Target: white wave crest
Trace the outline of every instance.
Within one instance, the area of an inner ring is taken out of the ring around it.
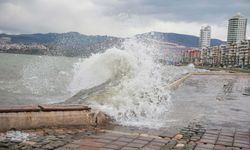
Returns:
[[[163,67],[156,59],[159,52],[157,49],[152,46],[146,45],[135,40],[129,40],[124,43],[123,50],[115,48],[110,49],[101,54],[96,54],[86,59],[81,61],[76,65],[74,77],[69,89],[74,93],[82,89],[84,89],[99,85],[110,79],[119,83],[109,87],[99,96],[87,101],[87,102],[91,107],[99,109],[111,116],[119,123],[123,125],[130,125],[154,127],[162,126],[162,118],[168,110],[170,100],[169,91],[163,87],[167,84],[163,80]],[[156,121],[160,123],[155,124]]]

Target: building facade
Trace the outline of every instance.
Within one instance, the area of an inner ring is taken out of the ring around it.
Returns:
[[[208,46],[210,46],[211,38],[211,27],[209,26],[205,26],[207,27],[201,27],[200,31],[200,35],[199,44],[200,48],[210,47]]]
[[[200,65],[201,53],[201,51],[199,49],[195,48],[191,49],[189,49],[183,52],[183,56],[182,63],[186,64],[191,63],[195,64],[196,65]]]
[[[246,39],[246,34],[247,22],[247,18],[246,18],[239,13],[238,14],[229,19],[228,26],[228,32],[227,41],[228,43],[239,42]]]
[[[201,54],[200,61],[202,65],[226,67],[239,67],[250,66],[250,40],[245,40],[235,43],[231,43],[226,45],[222,45],[218,46],[208,47],[201,49]]]
[[[239,64],[241,66],[249,65],[250,63],[250,40],[246,40],[241,42],[240,43],[238,46]]]

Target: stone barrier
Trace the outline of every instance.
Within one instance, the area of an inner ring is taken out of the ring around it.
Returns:
[[[170,90],[174,90],[178,88],[180,84],[184,82],[186,79],[192,75],[192,73],[189,73],[187,74],[181,78],[175,81],[168,86],[168,87]]]
[[[79,126],[93,126],[102,125],[108,122],[109,118],[104,113],[91,111],[91,108],[81,105],[61,105],[57,104],[55,105],[30,105],[20,106],[0,106],[0,131],[6,131],[12,129],[30,129],[48,127],[58,127]]]

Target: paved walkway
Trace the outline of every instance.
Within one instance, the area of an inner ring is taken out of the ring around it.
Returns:
[[[250,129],[221,128],[223,129],[206,129],[199,125],[190,125],[187,127],[182,128],[179,132],[175,132],[164,130],[160,134],[156,135],[152,135],[141,133],[136,131],[132,133],[116,131],[112,130],[94,129],[49,129],[25,131],[25,133],[30,133],[30,137],[22,141],[14,140],[10,138],[0,140],[0,150],[13,149],[21,149],[50,150],[54,149],[59,150],[130,150],[172,150],[170,149],[180,150],[250,150]]]
[[[168,150],[172,149],[185,150],[241,150],[239,149],[250,150],[249,135],[249,130],[223,129],[210,129],[206,130],[202,128],[192,128],[188,127],[181,130],[181,132],[172,137],[165,137],[161,138],[157,137],[134,135],[128,135],[111,133],[107,133],[97,136],[93,136],[75,141],[60,148],[57,149],[59,150],[74,149],[95,150],[136,150],[140,149],[145,150]]]

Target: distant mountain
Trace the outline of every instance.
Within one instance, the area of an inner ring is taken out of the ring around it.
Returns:
[[[0,34],[0,52],[15,53],[33,54],[52,55],[75,56],[81,56],[85,57],[91,54],[106,50],[106,49],[114,47],[121,47],[122,42],[126,39],[110,36],[90,35],[86,35],[75,32],[69,32],[67,33],[49,33],[43,34],[39,33],[35,34],[24,34],[16,35]],[[172,44],[172,49],[178,50],[175,45],[178,45],[188,47],[198,47],[199,43],[199,38],[196,36],[181,34],[172,33],[154,32],[145,33],[136,35],[134,36],[140,39],[144,39],[144,41],[159,41],[161,45],[166,46],[170,48]],[[212,46],[219,45],[223,43],[223,41],[216,39],[212,39],[211,42]]]
[[[102,36],[98,35],[92,36],[82,34],[75,32],[69,32],[67,33],[55,33],[39,34],[41,33],[33,34],[24,34],[16,35],[0,34],[0,38],[8,38],[10,39],[10,43],[20,44],[24,44],[28,45],[33,44],[41,44],[47,47],[48,51],[47,50],[46,54],[53,55],[75,56],[87,56],[91,54],[119,45],[123,40],[124,39],[110,36]]]
[[[160,41],[168,42],[173,43],[184,46],[189,47],[199,47],[199,37],[191,35],[182,34],[172,33],[154,32],[147,32],[149,33],[145,33],[136,35],[136,37],[141,38],[145,38],[154,39]],[[223,43],[225,43],[224,42],[218,39],[211,39],[211,45],[214,46],[219,45]]]
[[[110,38],[114,38],[110,36],[98,36],[100,35],[92,36],[92,35],[90,36],[78,33],[79,32],[68,32],[66,33],[51,33],[43,34],[39,33],[35,34],[26,34],[14,35],[0,34],[0,37],[10,37],[12,43],[19,43],[28,44],[32,43],[43,44],[57,43],[68,42],[72,42],[84,44],[89,44],[93,43],[102,42]]]

